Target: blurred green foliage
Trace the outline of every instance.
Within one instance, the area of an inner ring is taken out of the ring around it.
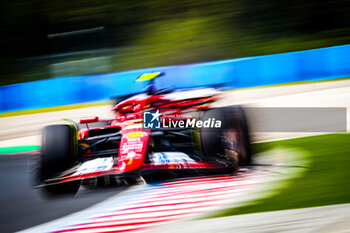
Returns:
[[[200,1],[190,0],[165,1],[161,0],[147,0],[143,1],[127,0],[112,1],[80,0],[75,1],[63,0],[29,0],[2,0],[0,11],[0,23],[2,34],[0,41],[2,53],[0,55],[0,85],[45,78],[49,75],[46,64],[22,62],[24,58],[109,48],[119,48],[110,54],[112,61],[108,72],[147,67],[189,63],[294,51],[345,44],[350,42],[350,2],[346,0],[330,1],[303,0],[287,1],[253,0],[204,0]],[[54,34],[101,28],[94,33],[78,33],[55,38]]]

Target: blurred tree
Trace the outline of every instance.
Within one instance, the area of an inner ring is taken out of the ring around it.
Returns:
[[[330,1],[306,0],[282,1],[260,0],[179,0],[175,1],[153,0],[99,0],[48,0],[2,0],[0,11],[1,44],[0,65],[0,84],[11,83],[45,77],[28,75],[28,79],[24,77],[18,65],[18,59],[56,53],[82,51],[105,48],[124,48],[114,57],[115,61],[111,71],[153,66],[177,64],[283,52],[329,46],[350,43],[350,1],[346,0]],[[8,74],[13,74],[11,80]]]

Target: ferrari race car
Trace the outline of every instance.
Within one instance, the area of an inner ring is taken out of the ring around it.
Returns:
[[[251,161],[251,155],[249,134],[246,117],[241,106],[234,106],[215,108],[211,107],[212,103],[220,98],[222,93],[213,88],[174,90],[156,90],[154,80],[164,74],[159,72],[143,74],[136,81],[147,81],[149,85],[144,93],[137,94],[121,101],[112,108],[115,114],[114,119],[101,120],[97,117],[82,118],[78,124],[69,120],[67,124],[46,126],[42,132],[42,144],[40,154],[37,160],[36,176],[39,182],[38,186],[46,193],[51,195],[72,194],[77,192],[81,184],[87,187],[98,184],[125,182],[129,184],[142,181],[150,183],[182,176],[212,174],[234,173],[238,167],[248,165]]]

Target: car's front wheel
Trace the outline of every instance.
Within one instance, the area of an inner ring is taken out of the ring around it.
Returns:
[[[38,171],[39,179],[44,184],[42,191],[49,196],[55,196],[65,194],[69,194],[73,195],[79,190],[80,182],[76,181],[64,183],[45,185],[45,181],[56,177],[56,176],[74,166],[78,161],[78,156],[77,131],[75,127],[70,125],[52,125],[44,128],[42,134],[42,144],[39,162]]]

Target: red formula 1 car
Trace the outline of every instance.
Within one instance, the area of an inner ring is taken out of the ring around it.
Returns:
[[[248,165],[251,161],[250,142],[246,118],[243,109],[238,106],[211,108],[211,104],[221,97],[221,93],[212,88],[192,89],[171,91],[167,90],[156,90],[153,81],[163,73],[149,73],[140,76],[137,80],[149,82],[147,91],[125,99],[114,106],[115,118],[108,120],[101,120],[97,117],[85,118],[78,123],[70,122],[70,124],[48,126],[43,129],[41,150],[37,165],[36,173],[40,183],[40,187],[46,192],[53,195],[69,193],[76,193],[81,184],[86,185],[108,182],[134,182],[142,180],[152,182],[188,175],[233,173],[240,166]]]

